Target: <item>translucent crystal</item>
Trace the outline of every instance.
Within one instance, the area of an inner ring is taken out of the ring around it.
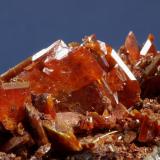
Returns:
[[[25,83],[23,87],[23,82],[21,83],[16,84],[16,82],[14,83],[6,83],[1,85],[0,88],[0,121],[2,122],[6,129],[11,130],[15,129],[18,122],[20,122],[24,117],[25,112],[24,109],[24,103],[29,101],[29,88],[28,88]],[[13,84],[13,89],[12,87]]]
[[[133,32],[129,32],[128,36],[126,38],[125,43],[124,45],[126,49],[129,56],[129,60],[131,64],[133,64],[138,61],[140,56],[140,52],[138,44],[135,36]]]

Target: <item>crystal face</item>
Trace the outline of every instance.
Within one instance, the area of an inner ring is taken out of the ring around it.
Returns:
[[[84,38],[82,44],[76,42],[72,42],[67,45],[61,39],[55,42],[47,48],[40,51],[0,76],[0,151],[7,152],[2,155],[8,158],[12,152],[23,159],[44,159],[48,158],[69,159],[75,159],[80,156],[84,158],[91,155],[90,159],[97,157],[111,159],[142,159],[153,150],[154,146],[160,143],[160,106],[159,102],[160,89],[159,85],[160,79],[160,56],[154,44],[154,37],[151,33],[142,47],[139,45],[133,32],[129,32],[122,47],[117,51],[108,44],[102,41],[96,39],[95,34]]]
[[[18,84],[14,82],[15,83],[6,83],[1,86],[0,91],[0,120],[5,127],[9,130],[13,130],[16,126],[17,122],[19,122],[24,119],[24,103],[28,101],[29,100],[28,97],[30,93],[29,94],[29,90],[28,86],[22,83],[18,83]]]
[[[129,60],[131,64],[132,64],[136,63],[139,59],[140,55],[140,52],[139,47],[134,34],[133,32],[129,32],[128,36],[126,38],[124,46],[125,46],[127,53],[129,56]]]
[[[52,55],[46,58],[49,59],[46,61],[45,59],[44,64],[47,68],[52,71],[45,72],[44,70],[43,70],[54,82],[56,87],[65,92],[71,92],[80,89],[80,88],[89,84],[102,76],[103,72],[103,71],[99,65],[88,50],[83,47],[79,47],[71,52],[68,56],[59,60],[55,59],[52,60]]]

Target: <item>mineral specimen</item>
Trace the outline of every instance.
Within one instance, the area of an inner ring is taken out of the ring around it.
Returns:
[[[160,90],[159,84],[160,80],[160,56],[154,44],[154,36],[150,34],[147,40],[143,46],[139,46],[135,36],[133,32],[129,32],[124,43],[117,52],[108,44],[96,39],[95,34],[84,38],[82,44],[74,42],[66,44],[60,39],[47,48],[42,50],[11,69],[0,76],[0,82],[0,159],[28,159],[32,160],[37,159],[77,159],[142,159],[149,155],[153,157],[151,153],[160,143],[160,106],[159,102]]]

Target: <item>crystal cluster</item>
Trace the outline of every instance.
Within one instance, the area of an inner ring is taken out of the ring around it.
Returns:
[[[150,34],[142,47],[138,45],[136,38],[133,32],[129,32],[124,44],[117,52],[108,44],[96,39],[95,34],[84,38],[82,44],[74,42],[66,44],[60,39],[47,48],[42,50],[15,67],[3,74],[0,78],[0,133],[3,140],[0,143],[0,151],[3,152],[1,157],[11,156],[6,153],[13,153],[13,159],[50,159],[51,157],[55,159],[77,159],[77,157],[97,159],[103,158],[114,159],[141,159],[147,156],[160,142],[160,106],[159,101],[160,89],[159,85],[160,79],[160,56],[154,45],[154,36]]]

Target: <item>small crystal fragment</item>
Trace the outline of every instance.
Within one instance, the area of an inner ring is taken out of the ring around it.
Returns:
[[[148,38],[141,50],[140,53],[143,57],[144,56],[148,53],[154,53],[155,54],[156,53],[156,49],[153,43],[154,39],[154,36],[151,34],[149,34]]]

